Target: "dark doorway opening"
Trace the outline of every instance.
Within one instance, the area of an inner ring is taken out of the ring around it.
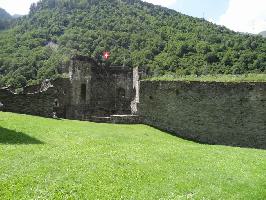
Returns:
[[[86,100],[86,84],[81,84],[81,100],[84,104]]]

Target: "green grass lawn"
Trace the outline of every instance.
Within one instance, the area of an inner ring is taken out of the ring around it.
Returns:
[[[237,199],[266,200],[266,151],[262,150],[239,148],[232,147],[203,145],[181,139],[145,125],[123,125],[101,124],[64,120],[55,120],[16,114],[0,112],[0,199],[26,199],[150,199]]]

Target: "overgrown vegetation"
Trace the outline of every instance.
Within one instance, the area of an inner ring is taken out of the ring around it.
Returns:
[[[199,76],[195,75],[184,76],[180,76],[172,74],[168,74],[163,76],[146,78],[146,80],[155,81],[192,81],[211,82],[266,82],[266,74],[254,74],[236,75],[223,75],[219,74],[215,75],[203,75]]]
[[[204,145],[180,139],[150,127],[142,125],[123,125],[101,124],[64,120],[57,120],[0,112],[0,193],[1,199],[127,199],[242,199],[265,199],[266,193],[265,173],[266,159],[266,151],[262,150],[217,146]]]
[[[231,31],[224,27],[218,26],[204,20],[191,17],[181,14],[176,11],[146,3],[139,0],[42,0],[37,4],[33,4],[29,15],[21,18],[11,29],[0,32],[0,85],[10,85],[14,87],[21,87],[27,84],[56,76],[64,71],[64,67],[70,56],[76,53],[93,57],[100,63],[103,50],[111,51],[111,58],[108,64],[125,64],[131,66],[148,66],[153,76],[161,76],[169,72],[179,75],[229,74],[266,73],[266,39],[261,36],[245,35]]]

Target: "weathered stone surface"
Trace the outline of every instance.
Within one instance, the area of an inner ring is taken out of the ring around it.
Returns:
[[[87,120],[92,122],[101,123],[105,123],[122,124],[141,124],[142,122],[141,118],[137,115],[111,115],[109,116],[104,117],[94,116],[90,116]]]
[[[2,102],[3,106],[1,110],[11,112],[41,116],[48,117],[52,117],[56,108],[57,115],[61,117],[65,115],[64,105],[67,104],[66,100],[68,99],[65,91],[68,87],[69,79],[57,79],[56,81],[52,82],[50,87],[46,90],[42,92],[31,90],[31,93],[14,94],[7,89],[0,89],[0,101]],[[55,106],[54,103],[56,99],[61,103],[57,106]]]
[[[0,101],[4,105],[0,110],[50,117],[55,115],[62,118],[85,120],[93,116],[98,116],[100,117],[109,116],[113,114],[131,114],[131,102],[135,100],[135,94],[136,92],[133,88],[133,73],[131,68],[123,66],[118,66],[104,67],[99,65],[91,58],[83,56],[74,56],[69,63],[69,78],[62,78],[51,81],[46,79],[41,85],[27,86],[22,94],[15,94],[7,89],[0,89]]]
[[[144,123],[154,126],[158,128],[172,132],[179,136],[189,139],[205,143],[214,144],[219,144],[245,147],[266,148],[266,83],[214,83],[192,82],[171,82],[163,81],[157,82],[141,81],[140,88],[140,100],[138,112],[143,119]]]
[[[69,70],[71,83],[70,96],[70,104],[66,106],[66,118],[75,119],[80,119],[84,120],[93,116],[98,116],[102,117],[111,115],[112,114],[131,114],[131,103],[135,96],[133,88],[133,74],[131,68],[122,66],[116,66],[104,67],[97,64],[97,63],[86,57],[73,58],[70,64]]]

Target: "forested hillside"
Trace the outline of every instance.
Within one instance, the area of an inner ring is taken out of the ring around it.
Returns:
[[[19,87],[41,80],[57,76],[63,72],[65,65],[73,54],[79,54],[91,56],[101,63],[101,53],[106,50],[111,52],[111,57],[108,64],[125,64],[131,66],[147,66],[154,76],[162,75],[169,73],[190,75],[189,74],[227,74],[266,73],[266,39],[261,36],[246,35],[234,32],[201,19],[190,17],[169,9],[156,6],[137,0],[42,0],[37,4],[33,4],[29,15],[19,18],[13,27],[0,33],[0,85],[8,85]]]

